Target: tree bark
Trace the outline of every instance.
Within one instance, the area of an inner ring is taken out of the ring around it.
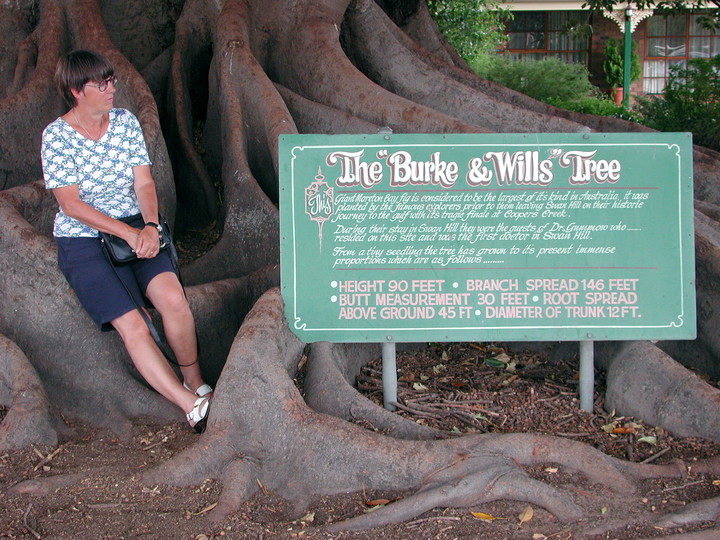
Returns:
[[[0,5],[0,44],[6,52],[0,59],[0,329],[11,342],[0,356],[0,367],[10,374],[16,365],[24,375],[5,382],[7,389],[32,387],[36,392],[29,409],[52,410],[127,434],[132,418],[152,414],[161,422],[180,420],[180,413],[138,380],[116,335],[99,333],[81,309],[57,268],[50,230],[56,203],[43,187],[38,156],[41,130],[64,110],[51,82],[58,57],[74,47],[94,48],[110,57],[122,82],[115,102],[136,112],[144,130],[163,211],[183,231],[215,225],[221,234],[218,244],[182,270],[198,327],[204,375],[217,385],[208,430],[194,446],[147,475],[148,482],[195,483],[209,476],[223,479],[224,490],[213,517],[218,520],[234,511],[262,485],[279,492],[298,514],[319,496],[363,489],[403,490],[407,497],[381,510],[329,526],[335,530],[373,527],[409,519],[436,506],[465,506],[502,498],[534,502],[568,522],[588,513],[587,502],[528,477],[524,467],[553,462],[624,494],[640,489],[642,478],[683,475],[683,467],[639,465],[612,459],[587,446],[535,434],[479,435],[456,438],[409,423],[369,402],[353,388],[355,374],[373,355],[367,346],[304,345],[291,334],[283,319],[279,292],[278,135],[298,133],[372,133],[385,126],[396,132],[463,133],[506,132],[647,131],[626,121],[577,114],[553,108],[473,75],[437,32],[422,1],[318,0],[181,0],[167,2],[75,0],[27,0]],[[700,350],[707,363],[717,365],[719,245],[720,165],[717,152],[697,147],[694,152],[700,337],[691,345],[675,348],[675,359],[686,360]],[[640,391],[646,382],[639,360],[661,364],[674,381],[687,380],[673,359],[648,344],[632,343],[611,356],[611,399],[630,414],[645,413],[623,399]],[[693,381],[693,395],[675,394],[678,401],[697,400],[679,419],[660,415],[658,423],[694,425],[693,434],[716,438],[694,419],[718,418],[716,395]],[[305,397],[299,392],[293,380],[304,350],[307,358]],[[52,417],[43,413],[38,435],[52,437]],[[5,419],[3,431],[28,432]],[[166,29],[158,41],[150,33],[157,25]],[[348,421],[361,421],[379,433]],[[645,393],[640,405],[651,403]]]
[[[41,444],[56,445],[58,441],[58,430],[63,431],[62,424],[52,413],[49,402],[39,378],[23,353],[13,342],[0,335],[0,362],[5,368],[0,373],[0,404],[7,406],[8,412],[0,425],[0,450],[12,450],[22,448],[30,444]]]

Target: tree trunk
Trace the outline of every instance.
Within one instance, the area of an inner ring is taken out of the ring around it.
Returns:
[[[592,504],[528,477],[524,467],[555,462],[624,494],[635,491],[641,478],[683,475],[683,468],[634,464],[612,459],[585,445],[535,434],[479,435],[456,438],[409,423],[367,401],[353,387],[353,376],[372,356],[367,347],[318,344],[308,348],[305,398],[292,381],[305,347],[286,328],[278,289],[278,135],[297,133],[369,133],[385,125],[399,133],[574,132],[587,127],[600,131],[647,131],[630,122],[564,112],[474,76],[438,34],[422,1],[320,0],[177,0],[168,2],[73,0],[27,0],[0,5],[1,49],[13,52],[0,58],[0,271],[0,331],[16,344],[0,360],[6,372],[25,355],[40,379],[10,377],[7,392],[31,385],[43,410],[43,396],[63,413],[126,434],[132,418],[152,414],[161,422],[180,418],[180,414],[138,379],[116,334],[102,334],[90,323],[57,268],[50,230],[56,203],[43,187],[38,157],[41,129],[63,112],[51,82],[58,56],[78,46],[102,51],[111,59],[122,81],[116,104],[135,111],[144,129],[163,211],[182,231],[216,225],[221,239],[205,255],[182,269],[196,319],[206,379],[218,382],[207,433],[191,448],[149,475],[147,481],[188,485],[210,476],[223,479],[224,491],[214,516],[217,520],[238,508],[262,484],[286,497],[297,515],[317,496],[364,489],[403,490],[409,496],[379,511],[328,526],[336,530],[373,527],[406,520],[436,506],[466,506],[501,498],[534,502],[567,522],[585,516]],[[698,287],[704,294],[699,306],[700,336],[686,351],[702,350],[707,361],[717,364],[716,280],[720,272],[717,234],[720,164],[716,151],[694,149],[697,216]],[[683,373],[670,358],[643,344],[626,347],[613,364],[639,374],[635,360],[646,356],[661,357],[671,372]],[[680,420],[689,427],[698,411],[697,406]],[[384,435],[348,422],[362,419]],[[642,378],[619,394],[638,393]],[[174,29],[154,38],[154,28],[167,28],[170,20]],[[702,414],[718,418],[716,402]],[[694,395],[707,404],[702,384]],[[678,361],[694,355],[679,348]]]

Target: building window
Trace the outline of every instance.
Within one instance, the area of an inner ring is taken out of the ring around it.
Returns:
[[[687,60],[695,58],[710,58],[720,53],[720,37],[712,31],[702,27],[698,22],[699,15],[693,14],[655,15],[648,19],[646,30],[646,55],[643,67],[643,89],[645,93],[654,94],[659,94],[663,92],[670,73],[670,67],[678,65],[684,68],[687,64]]]
[[[555,56],[568,63],[575,62],[587,65],[590,45],[589,36],[576,36],[567,29],[586,23],[589,17],[589,11],[551,11],[547,12],[531,11],[518,11],[513,14],[514,18],[506,23],[508,40],[507,51],[511,58],[516,60],[527,59],[539,60],[547,56]]]

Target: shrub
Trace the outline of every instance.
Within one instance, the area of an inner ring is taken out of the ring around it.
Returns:
[[[510,11],[497,4],[494,0],[428,0],[428,7],[433,18],[439,29],[458,54],[468,61],[478,54],[494,51],[500,49],[505,41],[504,26],[503,22],[504,18],[512,16]]]
[[[671,67],[669,79],[662,97],[638,98],[637,110],[641,116],[643,124],[660,131],[670,132],[675,131],[692,131],[695,143],[720,151],[720,55],[710,59],[694,59],[689,61],[687,68],[676,66]]]
[[[625,108],[623,105],[617,105],[612,101],[597,91],[595,95],[584,97],[579,99],[571,100],[552,99],[547,101],[548,104],[571,111],[599,116],[609,116],[637,122],[641,119],[638,114]]]
[[[602,66],[606,77],[606,81],[611,88],[622,87],[624,82],[624,42],[609,38],[606,43],[604,52],[605,56]],[[636,51],[637,45],[633,40],[631,48],[631,58],[630,83],[639,79],[641,71],[640,62]]]
[[[470,65],[479,76],[491,80],[532,97],[540,101],[556,100],[569,101],[592,95],[594,87],[589,81],[589,74],[587,68],[581,64],[564,63],[559,58],[550,57],[535,61],[513,61],[506,56],[496,55],[478,55],[470,61]]]

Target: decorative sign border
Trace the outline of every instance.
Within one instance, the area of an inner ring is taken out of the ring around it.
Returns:
[[[690,134],[670,133],[592,134],[426,135],[281,135],[280,140],[281,277],[286,316],[294,333],[304,341],[519,341],[635,339],[693,339],[696,334],[694,280],[694,241],[692,195],[692,146]]]

